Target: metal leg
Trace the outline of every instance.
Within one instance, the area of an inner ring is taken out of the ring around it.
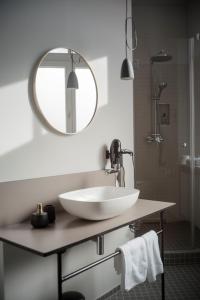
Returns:
[[[160,212],[160,229],[162,230],[160,242],[161,256],[161,258],[164,266],[164,223],[163,216],[164,212],[162,212],[164,211]],[[164,271],[161,275],[161,286],[162,300],[165,300],[165,276]]]
[[[97,254],[99,255],[103,255],[104,253],[104,235],[99,235],[97,238]]]
[[[62,300],[62,253],[60,252],[58,253],[57,254],[57,276],[58,292],[58,300]]]

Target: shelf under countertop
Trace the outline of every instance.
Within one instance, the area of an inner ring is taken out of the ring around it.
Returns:
[[[33,229],[29,222],[15,224],[0,228],[0,240],[11,244],[42,256],[48,256],[59,252],[88,240],[90,240],[101,234],[105,234],[130,224],[152,214],[163,211],[175,205],[175,203],[164,202],[140,199],[139,199],[137,203],[123,214],[119,216],[110,219],[99,221],[94,221],[84,220],[71,215],[64,212],[57,214],[56,223],[43,229]]]

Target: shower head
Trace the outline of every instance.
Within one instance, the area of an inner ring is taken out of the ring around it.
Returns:
[[[158,98],[160,98],[163,90],[167,87],[167,82],[161,82],[159,85],[158,90],[159,88],[158,94]]]
[[[161,50],[157,55],[151,57],[151,61],[152,63],[157,62],[161,62],[159,63],[170,61],[172,58],[172,56],[168,54],[165,50]]]

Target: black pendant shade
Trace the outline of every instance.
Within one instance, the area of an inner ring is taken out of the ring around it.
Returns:
[[[134,78],[134,74],[133,67],[131,61],[126,58],[125,58],[122,63],[121,70],[121,79],[126,80],[133,80]]]
[[[79,89],[77,88],[79,88],[78,81],[76,74],[74,70],[72,70],[69,75],[67,83],[67,88]]]

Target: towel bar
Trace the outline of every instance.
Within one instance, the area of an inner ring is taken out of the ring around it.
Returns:
[[[63,282],[72,278],[92,268],[112,258],[120,254],[121,253],[120,249],[119,251],[115,251],[115,252],[108,255],[103,258],[96,261],[88,265],[77,270],[73,272],[68,274],[69,275],[62,276],[62,282]],[[163,232],[163,230],[161,230],[157,232],[156,231],[157,235],[158,235]]]

